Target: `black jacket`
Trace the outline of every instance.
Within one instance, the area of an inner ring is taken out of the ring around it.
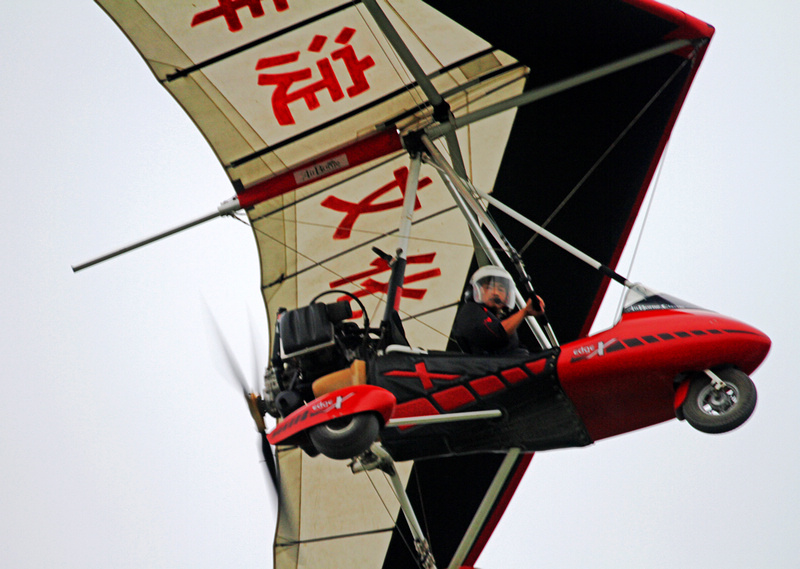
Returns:
[[[482,304],[471,301],[467,301],[458,311],[453,328],[453,337],[461,349],[466,353],[480,355],[506,355],[519,351],[519,341],[516,331],[508,335],[502,325],[502,321],[507,315],[503,313],[499,316]]]

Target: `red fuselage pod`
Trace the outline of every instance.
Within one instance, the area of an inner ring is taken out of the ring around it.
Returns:
[[[557,365],[559,379],[565,392],[575,405],[593,440],[597,440],[648,426],[674,418],[675,383],[681,374],[732,365],[749,375],[759,366],[768,353],[771,343],[767,336],[753,327],[715,313],[699,309],[667,309],[627,313],[613,328],[563,346]]]
[[[302,434],[311,427],[333,420],[364,412],[371,412],[380,416],[383,425],[389,420],[395,407],[396,399],[389,391],[380,387],[369,385],[357,385],[337,390],[319,397],[293,412],[278,424],[268,435],[268,440],[272,445],[283,444],[295,444],[294,438]]]

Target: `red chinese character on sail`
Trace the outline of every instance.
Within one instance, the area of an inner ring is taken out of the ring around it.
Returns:
[[[347,214],[337,227],[333,235],[333,239],[345,239],[349,238],[354,225],[359,216],[363,214],[379,212],[402,207],[408,178],[409,171],[406,166],[393,171],[394,180],[374,191],[358,202],[349,202],[333,196],[326,197],[320,204],[324,207]],[[403,194],[397,199],[375,203],[377,199],[396,188]],[[433,183],[429,177],[419,179],[418,189],[421,189]],[[421,205],[417,197],[414,206],[414,211],[420,209]]]
[[[383,273],[389,273],[391,269],[390,264],[381,258],[376,258],[370,264],[370,269],[330,282],[329,286],[333,289],[348,284],[354,284],[360,288],[353,294],[358,298],[373,294],[386,294],[388,290],[388,274],[386,282],[377,281],[371,277]],[[429,265],[433,263],[436,253],[432,253],[408,256],[406,273],[400,297],[421,300],[427,292],[427,288],[407,287],[408,285],[436,277],[441,276],[441,270],[437,268],[431,268],[412,273],[412,265]],[[353,318],[361,318],[362,311],[354,311]],[[349,300],[349,296],[343,296],[337,300]]]
[[[231,32],[237,32],[243,29],[241,21],[238,14],[238,10],[242,8],[249,8],[250,13],[253,18],[264,16],[265,12],[262,3],[263,0],[218,0],[218,6],[195,14],[190,25],[193,27],[220,17],[224,18],[228,27]],[[279,12],[289,9],[288,0],[273,0],[274,8]]]
[[[356,30],[345,26],[333,41],[343,47],[330,51],[330,60],[326,57],[315,61],[320,78],[307,84],[314,74],[310,67],[276,73],[259,73],[258,84],[262,86],[275,86],[271,100],[274,114],[280,125],[291,125],[296,123],[288,104],[302,99],[310,111],[321,107],[317,93],[326,90],[333,102],[343,99],[345,91],[350,99],[371,88],[364,72],[375,65],[374,60],[369,56],[359,59],[356,54],[353,46],[349,44]],[[255,67],[257,71],[274,68],[297,62],[300,58],[300,51],[260,59]],[[344,91],[334,71],[334,65],[331,60],[341,62],[349,76],[351,83]],[[316,35],[308,47],[309,52],[320,53],[327,42],[327,36]],[[296,86],[297,82],[304,82],[302,86]]]

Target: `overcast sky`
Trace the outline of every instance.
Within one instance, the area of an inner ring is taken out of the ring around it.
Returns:
[[[8,2],[0,25],[3,229],[1,288],[3,390],[0,399],[0,554],[4,567],[270,567],[276,503],[267,489],[255,431],[239,394],[225,377],[207,315],[212,311],[247,371],[263,365],[263,346],[267,323],[259,290],[257,254],[250,227],[231,219],[218,220],[76,275],[69,266],[211,211],[233,191],[206,142],[108,17],[89,0]],[[619,269],[646,284],[754,325],[772,337],[774,350],[754,376],[760,394],[753,419],[732,433],[711,437],[675,421],[578,449],[539,453],[478,564],[481,568],[757,567],[799,567],[800,429],[791,329],[796,326],[798,263],[796,167],[800,148],[798,3],[781,0],[765,4],[727,0],[681,0],[672,4],[715,26],[717,30],[674,131],[633,268],[625,258]],[[600,327],[610,326],[614,310],[603,310]],[[608,305],[616,306],[620,291],[612,289]]]

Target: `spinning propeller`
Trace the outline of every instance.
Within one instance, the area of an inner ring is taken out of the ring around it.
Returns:
[[[237,386],[241,389],[251,415],[261,436],[262,454],[274,488],[278,490],[277,470],[271,446],[267,440],[266,425],[260,407],[264,403],[261,396],[253,392],[247,379],[232,351],[211,311],[207,308],[208,312],[218,343],[221,348],[228,366],[228,377],[235,380]],[[256,358],[257,348],[251,322],[251,336],[253,343],[253,351],[254,357],[253,361],[254,375],[256,382],[260,372]]]

